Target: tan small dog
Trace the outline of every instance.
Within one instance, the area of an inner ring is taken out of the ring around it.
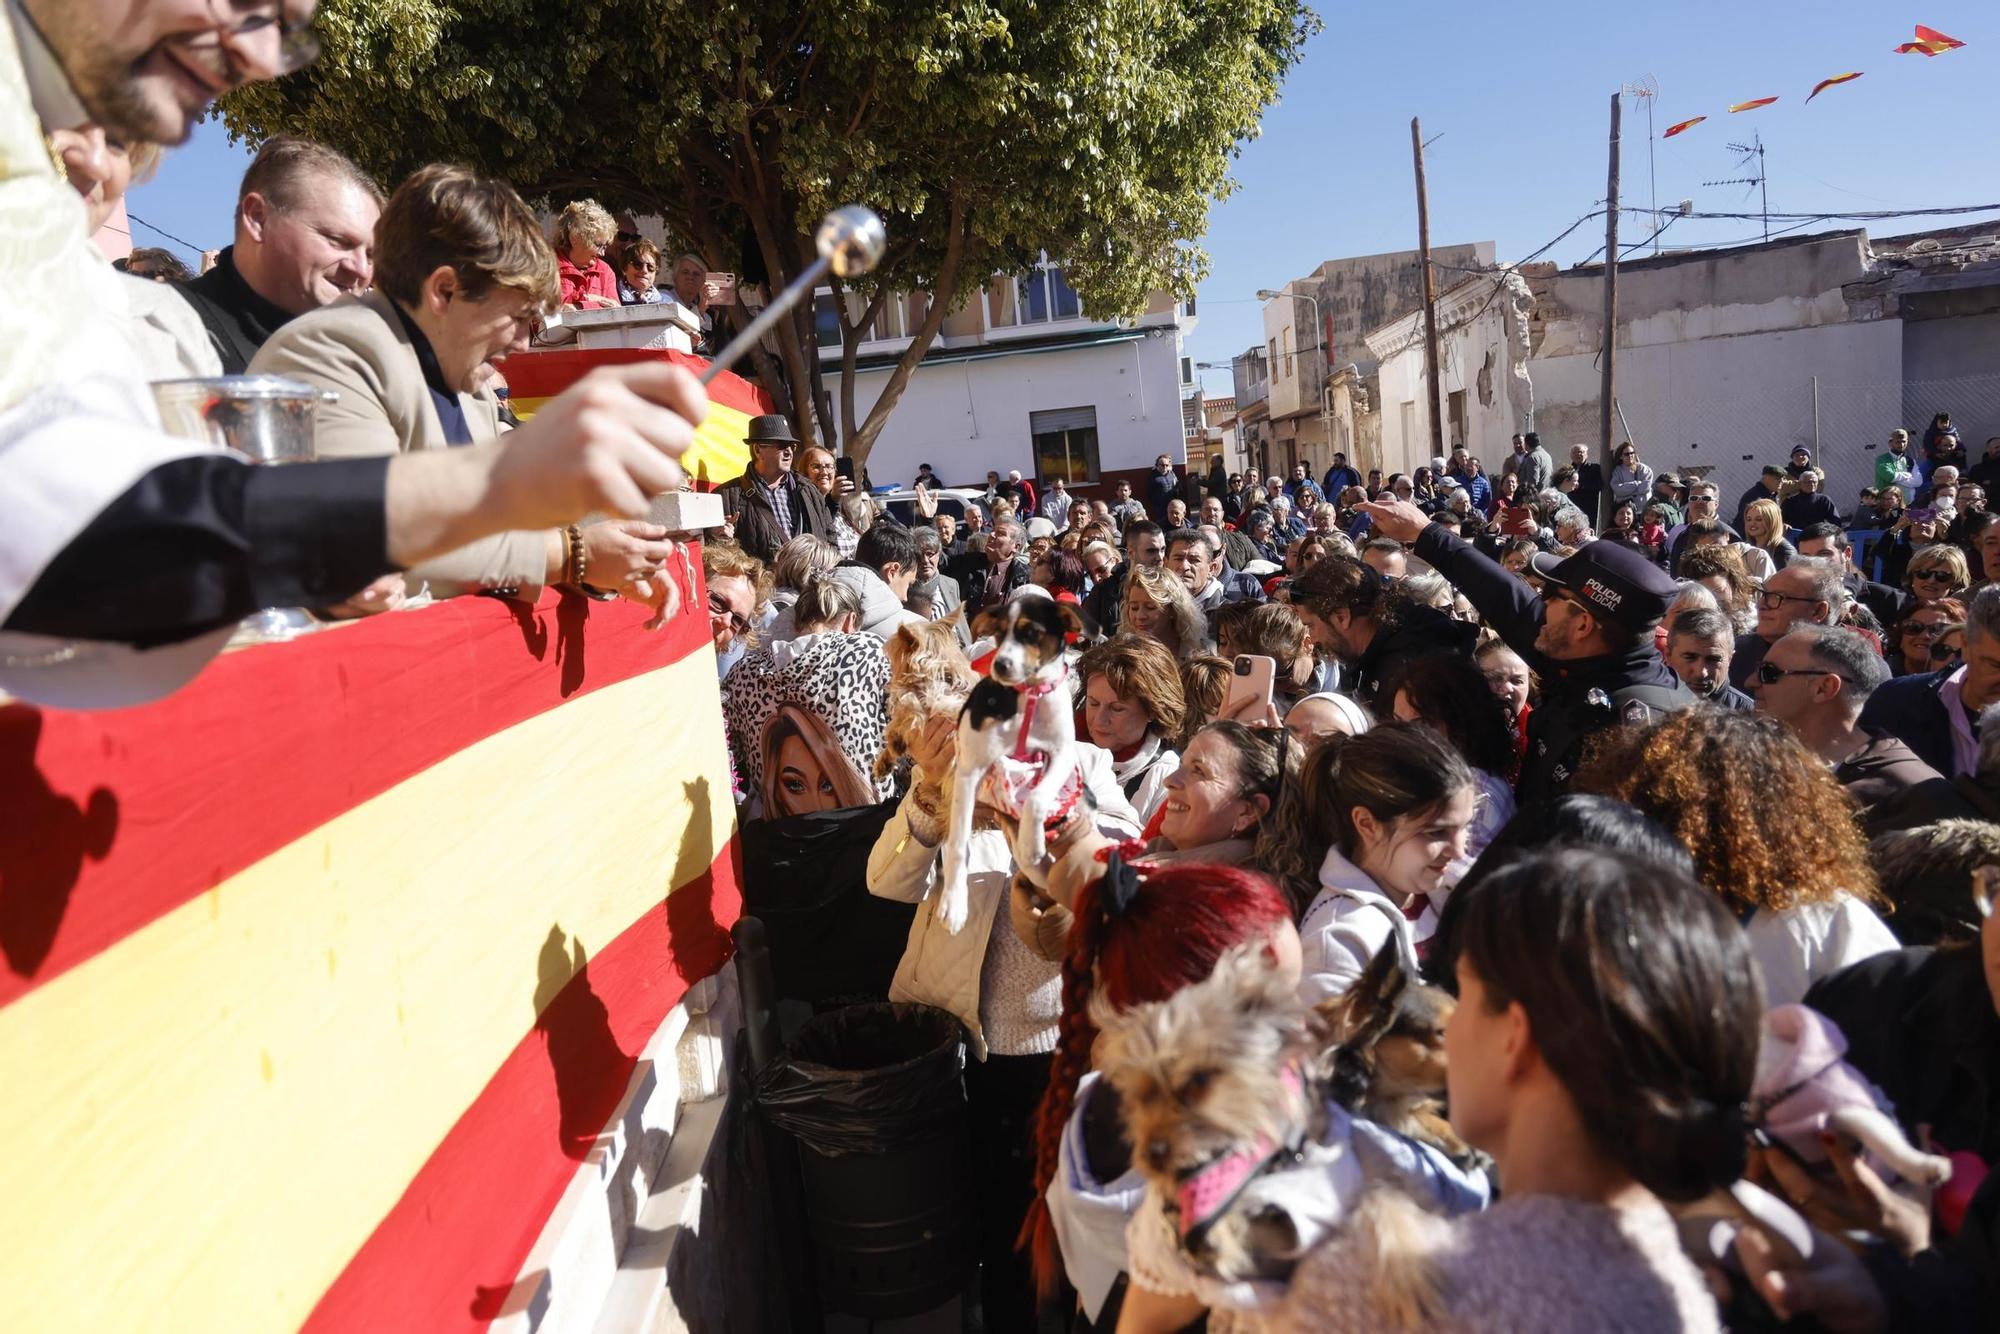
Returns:
[[[879,783],[908,759],[914,743],[932,719],[940,717],[955,719],[978,678],[958,642],[951,619],[903,625],[884,644],[891,670],[888,691],[890,703],[884,746],[874,765],[874,776]],[[942,784],[946,776],[935,776]]]
[[[1447,1067],[1442,1035],[1457,1002],[1447,993],[1414,977],[1393,935],[1372,960],[1360,979],[1343,995],[1320,1003],[1318,1010],[1333,1041],[1320,1064],[1335,1099],[1358,1116],[1439,1149],[1457,1160],[1470,1152],[1450,1126],[1443,1107]]]

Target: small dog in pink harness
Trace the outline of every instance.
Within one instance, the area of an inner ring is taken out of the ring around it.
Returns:
[[[1047,858],[1047,829],[1067,817],[1081,795],[1081,776],[1075,749],[1074,713],[1064,652],[1070,635],[1082,633],[1082,622],[1073,608],[1045,597],[1019,597],[980,615],[971,627],[975,638],[996,640],[988,676],[975,686],[960,714],[952,797],[945,840],[941,849],[943,880],[937,910],[948,932],[963,930],[970,909],[966,865],[976,806],[981,799],[1017,823],[1013,849],[1019,866],[1038,866]]]

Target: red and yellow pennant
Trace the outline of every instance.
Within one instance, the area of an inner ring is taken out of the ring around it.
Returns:
[[[1820,93],[1828,88],[1853,81],[1863,76],[1863,72],[1856,71],[1839,74],[1822,80],[1814,86],[1806,101],[1808,103]]]
[[[0,847],[0,1068],[8,1073],[0,1129],[8,1329],[483,1330],[625,1091],[646,1043],[691,984],[723,963],[739,905],[731,783],[696,555],[679,616],[648,634],[644,607],[547,593],[536,608],[469,597],[224,656],[175,696],[140,708],[81,714],[0,703]]]
[[[777,411],[766,391],[732,372],[723,372],[708,384],[709,412],[681,464],[689,476],[715,485],[739,477],[748,468],[750,452],[746,439],[750,418]],[[542,351],[510,355],[503,367],[510,389],[510,402],[519,417],[529,419],[540,406],[596,367],[650,360],[667,360],[700,375],[710,364],[701,358],[671,350],[618,349]]]
[[[1780,98],[1776,96],[1771,96],[1729,105],[1727,109],[1729,113],[1734,114],[1761,108],[1778,102]]]
[[[1914,28],[1914,40],[1897,46],[1893,51],[1900,54],[1920,54],[1931,57],[1965,46],[1964,42],[1918,23]]]
[[[1708,117],[1704,115],[1699,115],[1689,119],[1673,124],[1664,131],[1662,138],[1670,138],[1680,134],[1705,121]]]

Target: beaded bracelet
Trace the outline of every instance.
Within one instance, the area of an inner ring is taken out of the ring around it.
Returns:
[[[582,541],[578,525],[572,524],[565,527],[564,532],[569,579],[569,583],[578,587],[583,587],[587,572],[588,556]]]

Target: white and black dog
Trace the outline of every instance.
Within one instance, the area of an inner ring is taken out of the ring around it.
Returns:
[[[949,933],[963,929],[969,910],[966,863],[976,804],[981,800],[1018,825],[1013,839],[1017,865],[1035,866],[1045,858],[1047,824],[1067,816],[1081,792],[1081,775],[1075,750],[1074,702],[1066,686],[1069,673],[1064,654],[1068,636],[1083,631],[1077,611],[1049,597],[1019,596],[978,616],[971,627],[975,640],[992,638],[996,645],[988,675],[975,685],[959,717],[953,794],[942,852],[943,886],[937,909]]]

